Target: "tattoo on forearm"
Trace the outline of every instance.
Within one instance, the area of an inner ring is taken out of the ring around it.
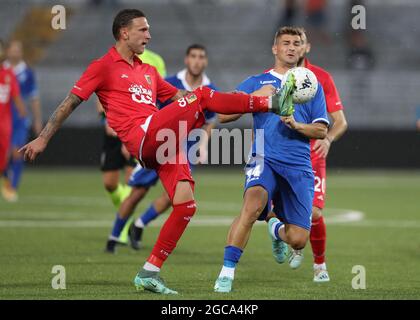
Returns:
[[[82,101],[79,97],[71,93],[70,93],[56,109],[50,118],[46,126],[41,132],[39,136],[44,138],[48,141],[55,133],[59,129],[61,125],[64,121],[76,108]]]

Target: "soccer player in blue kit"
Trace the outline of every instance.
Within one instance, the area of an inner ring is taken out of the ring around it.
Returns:
[[[192,91],[201,86],[206,86],[214,90],[218,90],[205,73],[208,63],[207,50],[205,46],[198,44],[192,44],[187,48],[184,61],[186,68],[180,71],[176,74],[165,78],[165,80],[177,88],[183,90]],[[133,171],[129,180],[128,184],[132,189],[130,194],[122,203],[119,209],[118,215],[124,218],[115,222],[120,221],[126,222],[133,213],[137,205],[144,197],[150,188],[158,182],[159,178],[155,170],[147,169],[137,165]],[[131,247],[136,250],[140,249],[140,243],[144,228],[161,214],[171,207],[171,202],[166,192],[163,192],[148,208],[140,217],[131,224],[128,235]],[[207,153],[207,139],[211,135],[211,131],[215,126],[217,115],[213,112],[205,110],[205,123],[202,129],[206,130],[206,135],[201,136],[198,147],[199,153],[198,158],[192,164],[202,163],[206,161]],[[121,223],[115,223],[109,236],[106,246],[105,252],[114,253],[116,246],[119,242],[118,238],[124,225]],[[196,143],[195,141],[187,141],[189,147]]]
[[[329,123],[327,115],[325,98],[322,87],[319,83],[315,97],[307,103],[294,105],[294,114],[280,117],[273,114],[253,113],[253,125],[254,135],[251,155],[245,168],[246,177],[243,204],[240,215],[234,220],[230,228],[224,253],[224,264],[214,287],[215,292],[231,292],[233,283],[235,268],[248,241],[255,220],[265,220],[273,205],[277,217],[269,218],[268,227],[273,243],[273,253],[279,263],[285,262],[288,244],[295,250],[304,248],[308,240],[311,226],[311,216],[314,191],[314,178],[310,157],[310,139],[322,139],[326,136]],[[272,49],[275,60],[274,68],[268,72],[248,78],[237,87],[238,91],[256,94],[264,85],[271,84],[273,90],[280,87],[285,73],[298,64],[302,43],[300,28],[282,27],[276,32]],[[238,119],[241,115],[220,116],[222,123]],[[264,134],[257,134],[262,129]]]
[[[5,173],[6,178],[2,190],[3,197],[8,201],[13,202],[18,201],[18,195],[17,191],[20,183],[24,167],[24,161],[22,156],[18,151],[22,146],[26,144],[30,134],[31,125],[35,135],[39,134],[42,128],[41,110],[40,103],[39,93],[34,71],[26,63],[23,59],[24,55],[22,42],[14,40],[9,43],[7,50],[7,59],[4,63],[4,67],[12,69],[19,83],[21,95],[26,105],[30,106],[33,115],[20,118],[17,107],[13,104],[13,116],[12,147],[11,158]]]

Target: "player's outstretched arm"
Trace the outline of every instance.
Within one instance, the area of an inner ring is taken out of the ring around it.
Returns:
[[[327,135],[328,129],[326,124],[322,123],[314,123],[308,124],[297,122],[294,118],[292,114],[291,116],[287,116],[281,117],[281,120],[286,126],[299,132],[303,135],[310,139],[324,139]]]
[[[39,154],[44,151],[49,141],[56,132],[61,126],[65,120],[76,108],[82,101],[77,95],[70,93],[56,109],[50,118],[48,122],[37,138],[32,141],[21,148],[19,151],[24,153],[24,160],[34,161]]]
[[[226,123],[230,122],[235,121],[241,117],[243,115],[241,114],[218,114],[218,119],[220,123]]]

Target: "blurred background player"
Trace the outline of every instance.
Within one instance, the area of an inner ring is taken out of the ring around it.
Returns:
[[[130,192],[131,188],[126,184],[136,164],[135,160],[130,155],[122,143],[118,138],[116,133],[107,123],[104,110],[98,99],[97,102],[97,110],[104,124],[104,137],[101,155],[100,158],[101,171],[103,172],[103,181],[104,187],[108,194],[114,206],[118,208],[123,200],[127,197]],[[124,169],[125,173],[124,183],[120,183],[120,170]]]
[[[215,292],[226,293],[231,292],[236,266],[247,244],[254,224],[256,220],[266,220],[273,245],[273,254],[279,264],[285,262],[289,244],[294,249],[303,249],[308,241],[311,224],[311,215],[314,190],[314,177],[310,160],[310,139],[324,139],[327,133],[328,120],[322,86],[318,86],[317,92],[313,99],[304,104],[298,104],[293,111],[293,102],[289,101],[292,110],[282,117],[270,114],[252,113],[254,134],[251,154],[245,169],[246,177],[244,192],[243,205],[239,216],[234,219],[228,234],[225,248],[223,265],[214,287]],[[274,67],[267,72],[247,78],[236,89],[241,92],[256,94],[266,84],[270,84],[273,91],[280,87],[286,91],[296,86],[289,74],[286,79],[285,74],[289,69],[296,67],[300,57],[302,48],[301,31],[295,27],[282,27],[275,34],[272,52],[275,59]],[[222,117],[224,122],[238,119],[236,115]],[[270,217],[273,204],[276,216]]]
[[[316,282],[326,282],[330,280],[325,261],[326,239],[326,227],[322,212],[325,205],[326,189],[326,159],[332,143],[340,138],[347,129],[347,122],[343,110],[342,103],[332,77],[328,72],[321,68],[310,63],[306,56],[310,52],[311,46],[308,40],[305,29],[301,28],[302,36],[302,52],[298,64],[313,71],[324,90],[327,109],[328,114],[332,120],[332,124],[329,129],[327,136],[323,139],[311,140],[311,160],[315,178],[314,197],[312,211],[312,219],[310,235],[310,241],[312,249],[314,261],[314,276],[313,280]],[[292,249],[289,262],[293,269],[299,267],[303,259],[303,255],[301,251]]]
[[[137,163],[134,157],[132,157],[117,136],[114,130],[107,125],[105,114],[101,103],[97,99],[97,108],[104,124],[104,139],[100,161],[103,174],[103,181],[105,189],[110,197],[114,207],[118,210],[123,202],[129,195],[131,191],[131,187],[128,182],[133,170]],[[166,76],[166,67],[163,59],[159,54],[147,49],[139,56],[143,62],[154,66],[162,77]],[[128,241],[128,233],[129,225],[132,221],[132,218],[123,230],[122,230],[117,243],[126,244]],[[124,183],[121,184],[120,171],[124,169]]]
[[[31,126],[34,134],[38,135],[42,128],[42,121],[40,100],[38,87],[34,71],[28,65],[24,60],[24,52],[22,42],[17,40],[12,40],[7,47],[7,59],[4,63],[5,67],[12,69],[18,81],[20,90],[21,96],[26,106],[30,106],[32,112],[32,116],[28,115],[22,119],[14,103],[12,103],[13,124],[10,161],[5,172],[5,178],[2,190],[3,197],[8,201],[13,202],[18,201],[18,195],[17,191],[20,183],[24,167],[23,157],[18,151],[22,146],[26,144],[30,136]]]
[[[177,88],[183,90],[192,91],[202,86],[206,86],[212,89],[217,90],[205,73],[208,63],[207,49],[203,45],[197,44],[193,44],[187,48],[184,60],[186,68],[180,71],[175,75],[167,77],[165,80]],[[119,213],[121,217],[131,217],[138,203],[143,199],[150,187],[156,184],[159,178],[155,170],[144,169],[139,164],[135,169],[129,181],[129,185],[133,188],[128,198],[126,198],[119,209]],[[166,192],[163,192],[161,196],[153,201],[149,207],[135,222],[130,225],[128,220],[125,227],[130,226],[130,230],[129,235],[131,246],[136,250],[140,248],[139,243],[145,226],[164,212],[172,205]],[[211,129],[215,128],[216,114],[206,110],[205,115],[206,122],[203,127],[207,134],[200,136],[199,147],[198,146],[199,154],[198,163],[204,163],[207,161],[207,150],[208,138],[211,134]],[[118,236],[119,228],[113,228],[108,240],[106,248],[107,252],[113,253],[118,242],[117,239],[121,240],[121,235]]]
[[[166,77],[167,73],[166,69],[166,65],[164,59],[158,54],[149,49],[145,49],[143,53],[139,56],[143,62],[151,65],[155,67],[160,75],[163,77]]]
[[[26,116],[26,112],[24,104],[20,94],[19,84],[11,68],[6,67],[3,63],[5,52],[4,43],[0,38],[0,174],[3,174],[6,169],[9,158],[11,138],[12,138],[12,122],[13,118],[12,113],[12,102],[14,103],[19,116],[22,120]]]

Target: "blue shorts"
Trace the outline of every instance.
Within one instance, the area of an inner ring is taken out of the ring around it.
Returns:
[[[254,186],[262,186],[268,193],[268,203],[258,219],[259,220],[265,220],[268,212],[273,210],[277,217],[287,224],[292,224],[310,230],[311,224],[312,205],[314,193],[314,176],[312,172],[292,169],[260,159],[252,164],[248,164],[245,168],[246,177],[244,190]]]
[[[128,185],[132,187],[145,187],[147,188],[152,186],[156,184],[159,179],[158,175],[156,171],[152,169],[147,169],[138,164],[134,169],[132,173],[128,182]]]
[[[128,185],[132,187],[144,187],[148,188],[155,185],[159,179],[159,177],[156,171],[152,169],[149,169],[143,168],[139,163],[134,169],[132,173],[128,182]],[[191,164],[190,164],[191,172],[193,167]]]
[[[26,119],[13,119],[12,139],[11,143],[13,148],[19,148],[23,146],[27,143],[29,136],[30,127],[30,123],[28,119],[24,118]]]

